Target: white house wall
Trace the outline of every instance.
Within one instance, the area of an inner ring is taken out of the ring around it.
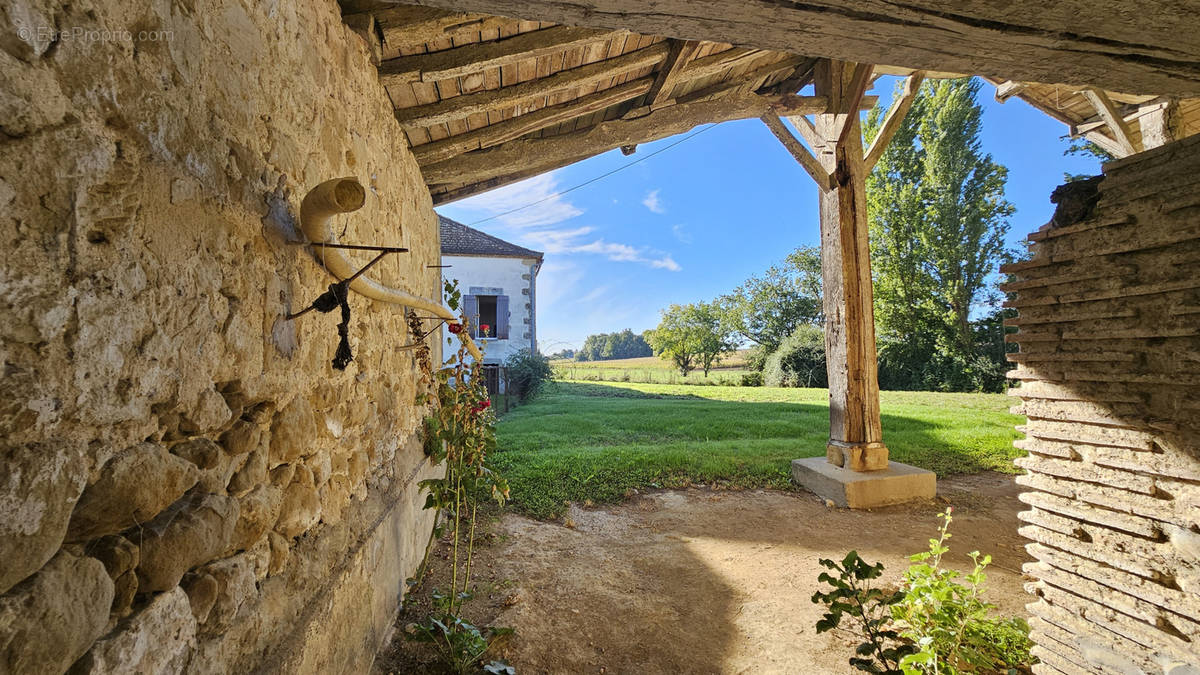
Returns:
[[[536,348],[534,285],[534,272],[537,261],[531,258],[524,259],[500,257],[466,256],[442,256],[442,264],[451,266],[442,270],[446,280],[458,280],[460,291],[465,295],[471,294],[471,288],[491,289],[500,288],[509,298],[509,339],[484,339],[479,341],[484,351],[485,363],[499,363],[523,348]]]

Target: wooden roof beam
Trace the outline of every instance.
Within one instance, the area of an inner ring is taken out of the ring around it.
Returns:
[[[1029,85],[1028,83],[1011,81],[1011,80],[996,83],[996,90],[994,96],[996,101],[1002,103],[1006,102],[1011,97],[1016,96],[1023,92]]]
[[[925,74],[921,71],[916,71],[906,79],[904,89],[900,97],[893,102],[877,134],[866,151],[864,157],[864,169],[869,173],[873,168],[897,131],[914,103]]]
[[[594,84],[660,62],[666,55],[670,45],[665,42],[662,42],[610,59],[559,72],[550,76],[506,87],[453,97],[434,103],[397,109],[395,114],[402,127],[407,130],[464,119],[472,115],[514,107],[527,101]]]
[[[813,154],[804,147],[787,128],[779,117],[773,110],[759,117],[763,122],[814,181],[822,192],[830,190],[834,184],[832,175]]]
[[[648,92],[655,81],[655,77],[646,77],[573,100],[544,108],[478,129],[414,147],[413,153],[419,164],[424,165],[440,162],[470,151],[488,148],[566,121],[594,113],[613,105],[634,99]]]
[[[825,139],[818,134],[812,121],[803,116],[791,116],[787,119],[791,121],[796,129],[814,152],[819,155],[832,155],[833,151]]]
[[[677,98],[661,101],[655,109],[679,103],[690,103],[728,95],[746,86],[750,83],[777,73],[781,71],[791,69],[798,63],[805,60],[801,57],[792,57],[769,64],[748,72],[733,81],[722,81],[705,88],[690,92]],[[653,110],[648,104],[633,109],[624,115],[626,119],[644,116]],[[782,91],[759,92],[757,93],[770,94],[793,93]]]
[[[1121,151],[1118,156],[1128,156],[1138,151],[1132,140],[1130,129],[1123,116],[1119,113],[1111,100],[1104,91],[1094,87],[1090,87],[1082,91],[1095,108],[1097,113],[1106,124],[1117,145]]]
[[[564,159],[560,158],[551,163],[538,163],[532,166],[527,166],[518,170],[469,184],[443,188],[431,188],[430,192],[434,207],[462,199],[528,178],[555,170],[588,158],[589,154]]]
[[[645,104],[653,108],[657,104],[668,97],[680,79],[680,73],[687,62],[696,52],[702,43],[700,41],[672,40],[670,50],[651,88],[647,94]]]
[[[408,0],[461,11],[500,12],[534,20],[601,28],[624,28],[640,34],[722,42],[790,53],[817,54],[845,61],[899,64],[913,68],[987,75],[1005,80],[1091,84],[1113,91],[1200,96],[1200,43],[1194,32],[1177,28],[1194,23],[1194,3],[1153,3],[1130,20],[1121,0],[1063,0],[1048,11],[1046,0],[1011,0],[1002,3],[953,0],[925,0],[919,3],[865,3],[855,0],[824,0],[820,2],[791,2],[787,0],[656,0],[505,0]]]
[[[795,68],[791,74],[776,86],[778,93],[796,93],[812,82],[814,68],[819,59],[813,58],[808,58],[802,60]]]
[[[843,142],[850,130],[856,126],[852,123],[857,120],[862,100],[871,83],[871,77],[873,70],[873,64],[860,63],[855,65],[845,92],[846,97],[840,106],[839,115],[839,130],[837,136],[836,143]]]
[[[723,99],[670,106],[632,120],[608,120],[585,130],[543,138],[521,138],[490,149],[467,153],[450,160],[422,167],[423,176],[429,185],[476,183],[503,174],[513,167],[526,166],[532,157],[547,165],[568,158],[592,156],[626,145],[644,143],[685,132],[701,124],[760,117],[773,107],[780,114],[811,114],[824,111],[829,103],[824,97],[776,96],[747,95],[736,99]]]
[[[625,33],[624,31],[605,31],[565,26],[554,26],[501,39],[475,43],[438,52],[408,56],[385,60],[379,66],[380,79],[385,85],[402,84],[414,82],[434,82],[460,77],[524,60],[537,58],[572,48],[609,40]]]
[[[688,80],[701,78],[719,74],[736,65],[743,64],[763,56],[768,53],[762,50],[754,49],[734,48],[697,59],[688,64],[683,72],[683,78]]]
[[[513,23],[514,19],[486,14],[470,14],[412,5],[396,5],[386,9],[371,10],[383,36],[384,44],[392,51],[420,46],[443,39],[453,39],[499,28]]]

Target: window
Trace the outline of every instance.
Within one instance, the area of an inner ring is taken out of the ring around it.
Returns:
[[[471,336],[475,338],[487,338],[505,340],[509,338],[509,297],[501,294],[470,294],[463,297],[465,315],[471,326]],[[502,291],[498,287],[495,291]]]
[[[484,338],[494,338],[497,334],[497,296],[482,295],[477,297],[478,305],[478,318],[475,323],[474,327],[475,337]]]

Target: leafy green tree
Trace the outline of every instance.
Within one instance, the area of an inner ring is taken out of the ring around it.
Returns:
[[[778,349],[767,358],[763,370],[763,381],[766,386],[781,387],[828,387],[828,381],[824,333],[821,328],[811,325],[802,325],[792,335],[785,339]]]
[[[574,356],[577,361],[594,361],[633,358],[644,357],[654,355],[643,335],[635,334],[628,328],[616,333],[604,333],[588,336],[579,352]]]
[[[701,368],[706,376],[723,355],[736,350],[736,344],[728,330],[724,326],[721,314],[714,303],[700,303],[682,305],[674,304],[664,311],[659,326],[649,334],[650,344],[656,354],[673,362],[684,377],[696,367]]]
[[[822,285],[820,251],[818,247],[800,247],[788,255],[781,264],[772,266],[760,275],[753,276],[728,294],[715,301],[728,328],[740,338],[759,345],[763,354],[770,354],[801,325],[820,325],[823,319],[821,290]]]
[[[975,100],[980,86],[978,79],[956,79],[925,83],[906,119],[867,180],[867,188],[880,353],[881,385],[902,388],[978,388],[962,377],[963,368],[977,360],[977,332],[970,315],[986,301],[997,265],[1010,257],[1004,242],[1014,208],[1003,196],[1008,171],[983,152],[979,138],[982,110]],[[878,108],[869,115],[866,133],[869,139],[877,133],[883,117]]]

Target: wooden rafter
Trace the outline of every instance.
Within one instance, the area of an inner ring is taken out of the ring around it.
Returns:
[[[827,148],[828,144],[826,140],[817,134],[815,127],[809,118],[802,116],[793,116],[788,118],[793,124],[802,137],[816,153],[832,152],[832,150]]]
[[[445,80],[548,55],[567,49],[609,40],[622,35],[624,31],[609,32],[565,26],[554,26],[506,38],[470,44],[443,51],[384,60],[379,67],[381,81],[386,85],[391,85],[414,82],[431,82]]]
[[[513,107],[527,101],[595,84],[622,74],[658,63],[663,59],[670,47],[667,43],[662,42],[607,60],[564,71],[542,78],[507,87],[454,97],[434,103],[398,109],[395,116],[405,130],[464,119],[473,115]]]
[[[493,148],[464,154],[450,160],[422,167],[422,172],[428,184],[473,184],[509,172],[512,168],[528,165],[531,157],[549,165],[563,159],[599,154],[624,145],[644,143],[685,132],[701,124],[759,117],[774,107],[783,114],[811,114],[825,109],[828,101],[822,97],[772,96],[747,95],[736,99],[723,99],[670,106],[633,120],[610,120],[581,131],[544,138],[521,138]]]
[[[513,19],[482,14],[468,14],[411,5],[399,5],[372,11],[385,43],[390,51],[416,47],[441,40],[466,37],[485,31],[497,30],[506,25],[513,23]]]
[[[800,61],[789,76],[785,78],[777,85],[778,93],[796,93],[808,84],[812,82],[813,70],[819,59],[813,58],[807,58]]]
[[[1027,83],[1008,80],[996,84],[995,100],[1001,103],[1005,102],[1010,98],[1019,94],[1028,88],[1029,84]]]
[[[732,81],[723,81],[698,90],[692,91],[677,98],[661,102],[658,107],[680,103],[692,103],[732,95],[739,90],[745,88],[748,84],[793,67],[795,62],[801,60],[800,57],[792,57],[779,62],[769,64],[748,72]],[[651,105],[642,105],[624,114],[625,120],[643,116],[652,111]],[[763,91],[758,93],[766,94],[781,93]],[[687,80],[686,76],[683,81]]]
[[[848,133],[854,128],[859,114],[860,104],[871,81],[873,65],[860,63],[855,65],[847,87],[843,92],[844,99],[839,106],[840,124],[836,142],[840,143],[844,141]]]
[[[680,79],[680,74],[687,61],[694,55],[701,44],[699,41],[677,40],[672,40],[670,50],[662,65],[652,86],[647,94],[645,104],[653,108],[668,97]]]
[[[560,123],[595,113],[612,105],[634,99],[649,91],[655,78],[647,77],[560,104],[551,106],[461,134],[415,147],[413,152],[419,164],[425,165],[443,161],[466,152],[487,148]]]
[[[864,160],[865,170],[869,173],[874,167],[900,126],[914,103],[924,76],[923,71],[916,71],[906,79],[904,89],[900,97],[893,102],[878,132],[865,153]]]
[[[696,59],[686,66],[684,73],[685,79],[697,79],[719,74],[737,65],[741,65],[759,58],[768,53],[761,50],[751,49],[735,48]]]
[[[1083,90],[1084,94],[1094,106],[1097,113],[1107,126],[1121,152],[1119,156],[1125,156],[1136,153],[1137,149],[1133,142],[1130,129],[1123,116],[1117,110],[1112,101],[1105,92],[1093,87]]]
[[[1091,121],[1080,124],[1061,110],[1035,97],[1029,96],[1027,89],[1013,95],[1044,114],[1067,125],[1071,137],[1081,137],[1099,146],[1110,153],[1119,156],[1123,155],[1124,151],[1118,142],[1101,132],[1108,126],[1101,120]],[[985,80],[998,87],[1005,82],[992,78],[984,77]]]
[[[810,176],[822,191],[830,190],[833,184],[831,172],[811,153],[800,142],[787,128],[775,111],[770,111],[760,117],[760,118],[768,128]]]
[[[524,167],[518,170],[508,172],[469,184],[447,189],[433,188],[430,192],[434,206],[440,205],[462,199],[560,168],[586,159],[588,155],[564,158],[560,158],[553,162],[547,163],[538,162]]]
[[[1192,31],[1171,29],[1195,21],[1192,3],[1155,3],[1153,11],[1141,12],[1134,21],[1124,16],[1118,0],[1076,1],[1049,9],[1045,0],[1010,0],[1002,3],[929,0],[919,3],[864,3],[854,0],[827,0],[820,2],[790,2],[786,0],[657,0],[505,0],[418,0],[422,3],[461,11],[500,12],[520,18],[591,27],[624,28],[640,34],[724,42],[783,52],[817,54],[846,61],[895,63],[921,69],[973,73],[985,62],[990,75],[1004,79],[1033,82],[1086,82],[1112,91],[1145,92],[1187,96],[1200,95],[1200,45]]]

